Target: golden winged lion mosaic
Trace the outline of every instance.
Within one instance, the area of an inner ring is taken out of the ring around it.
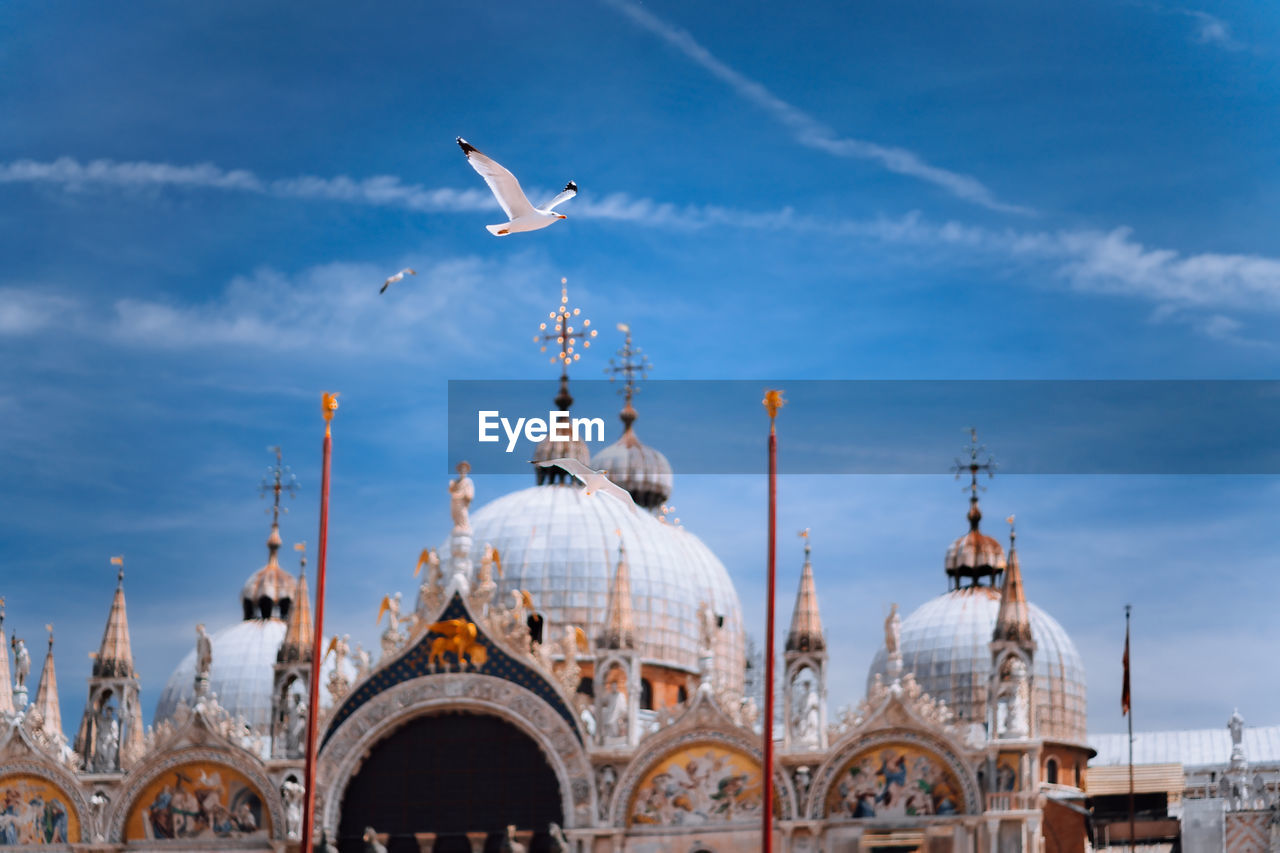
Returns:
[[[460,671],[466,669],[468,661],[477,671],[487,660],[487,651],[484,646],[477,642],[478,629],[474,623],[461,619],[454,619],[433,623],[429,627],[429,632],[441,635],[432,640],[428,663],[434,672],[438,663],[447,670],[449,665],[444,656],[452,653],[457,659]]]

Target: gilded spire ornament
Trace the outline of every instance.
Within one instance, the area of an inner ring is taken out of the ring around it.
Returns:
[[[978,507],[978,493],[986,489],[979,484],[979,473],[986,473],[989,479],[993,479],[997,466],[994,457],[988,452],[985,444],[979,444],[976,428],[969,426],[970,442],[966,449],[967,459],[957,458],[951,469],[958,481],[966,471],[970,474],[971,482],[965,489],[971,492],[969,518],[972,530],[977,530],[981,518],[981,513]]]
[[[636,383],[637,378],[647,379],[648,371],[653,367],[640,347],[633,346],[630,326],[625,323],[617,323],[617,329],[625,334],[624,344],[610,360],[610,366],[604,370],[612,382],[619,378],[623,379],[623,387],[618,391],[624,398],[624,406],[620,415],[624,425],[624,433],[629,432],[636,417],[636,412],[632,404],[633,397],[639,390]]]
[[[568,390],[568,366],[580,359],[581,353],[576,350],[579,341],[583,350],[590,347],[592,339],[596,337],[598,330],[590,329],[591,321],[587,318],[577,319],[581,314],[581,309],[568,307],[567,278],[563,278],[560,303],[556,310],[549,312],[549,319],[540,323],[538,334],[534,336],[534,342],[540,344],[540,352],[547,352],[548,346],[554,344],[550,362],[561,364],[560,390],[555,403],[561,411],[567,411],[573,402]]]
[[[291,498],[296,496],[298,489],[297,480],[290,467],[284,464],[282,458],[282,448],[277,445],[267,448],[276,456],[276,465],[268,467],[259,489],[261,497],[265,498],[267,494],[273,494],[273,505],[270,511],[273,516],[273,526],[277,526],[280,514],[288,512],[288,508],[281,506],[281,494],[288,494]]]

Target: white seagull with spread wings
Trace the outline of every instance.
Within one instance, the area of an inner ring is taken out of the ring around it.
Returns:
[[[553,212],[555,207],[577,195],[577,184],[571,180],[560,193],[542,208],[535,208],[526,197],[517,180],[511,172],[478,150],[459,136],[456,141],[466,155],[469,163],[484,179],[510,220],[505,224],[485,226],[495,236],[505,236],[512,233],[539,230],[559,220],[566,219],[565,215]]]
[[[401,281],[406,274],[411,275],[416,275],[416,271],[411,268],[405,268],[385,280],[381,288],[380,293],[385,293],[389,286],[394,283]]]
[[[585,494],[590,495],[597,492],[609,495],[623,503],[634,513],[639,512],[629,492],[606,478],[607,469],[597,471],[574,459],[568,458],[559,458],[539,462],[533,462],[536,466],[544,468],[558,467],[583,483]]]

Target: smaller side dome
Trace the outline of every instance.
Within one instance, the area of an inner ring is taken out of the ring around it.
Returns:
[[[552,442],[549,437],[539,442],[535,448],[533,459],[534,463],[563,458],[573,459],[587,466],[590,462],[590,452],[586,444],[579,440],[560,441]],[[545,467],[534,465],[538,485],[567,483],[575,485],[578,481],[558,466]]]
[[[655,509],[667,502],[672,492],[674,478],[672,467],[663,453],[642,443],[632,428],[633,411],[629,420],[624,412],[625,431],[618,441],[600,451],[591,461],[591,467],[597,470],[604,470],[609,479],[629,492],[636,504],[647,509]]]

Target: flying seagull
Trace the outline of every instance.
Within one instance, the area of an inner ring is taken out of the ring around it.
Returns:
[[[639,512],[629,492],[609,480],[605,475],[608,472],[604,469],[597,471],[574,459],[568,458],[558,458],[532,463],[543,468],[558,467],[583,483],[585,494],[591,495],[597,491],[608,495],[620,501],[634,513]]]
[[[385,293],[389,286],[394,283],[401,281],[406,274],[411,275],[416,275],[416,271],[411,268],[405,268],[385,280],[381,288],[380,293]]]
[[[467,157],[469,163],[484,179],[510,220],[505,224],[485,226],[495,236],[505,236],[512,233],[538,230],[544,228],[558,220],[567,219],[565,215],[553,212],[554,208],[577,194],[577,184],[570,180],[561,192],[542,208],[535,208],[526,197],[514,175],[505,168],[478,150],[459,136],[456,141]]]

